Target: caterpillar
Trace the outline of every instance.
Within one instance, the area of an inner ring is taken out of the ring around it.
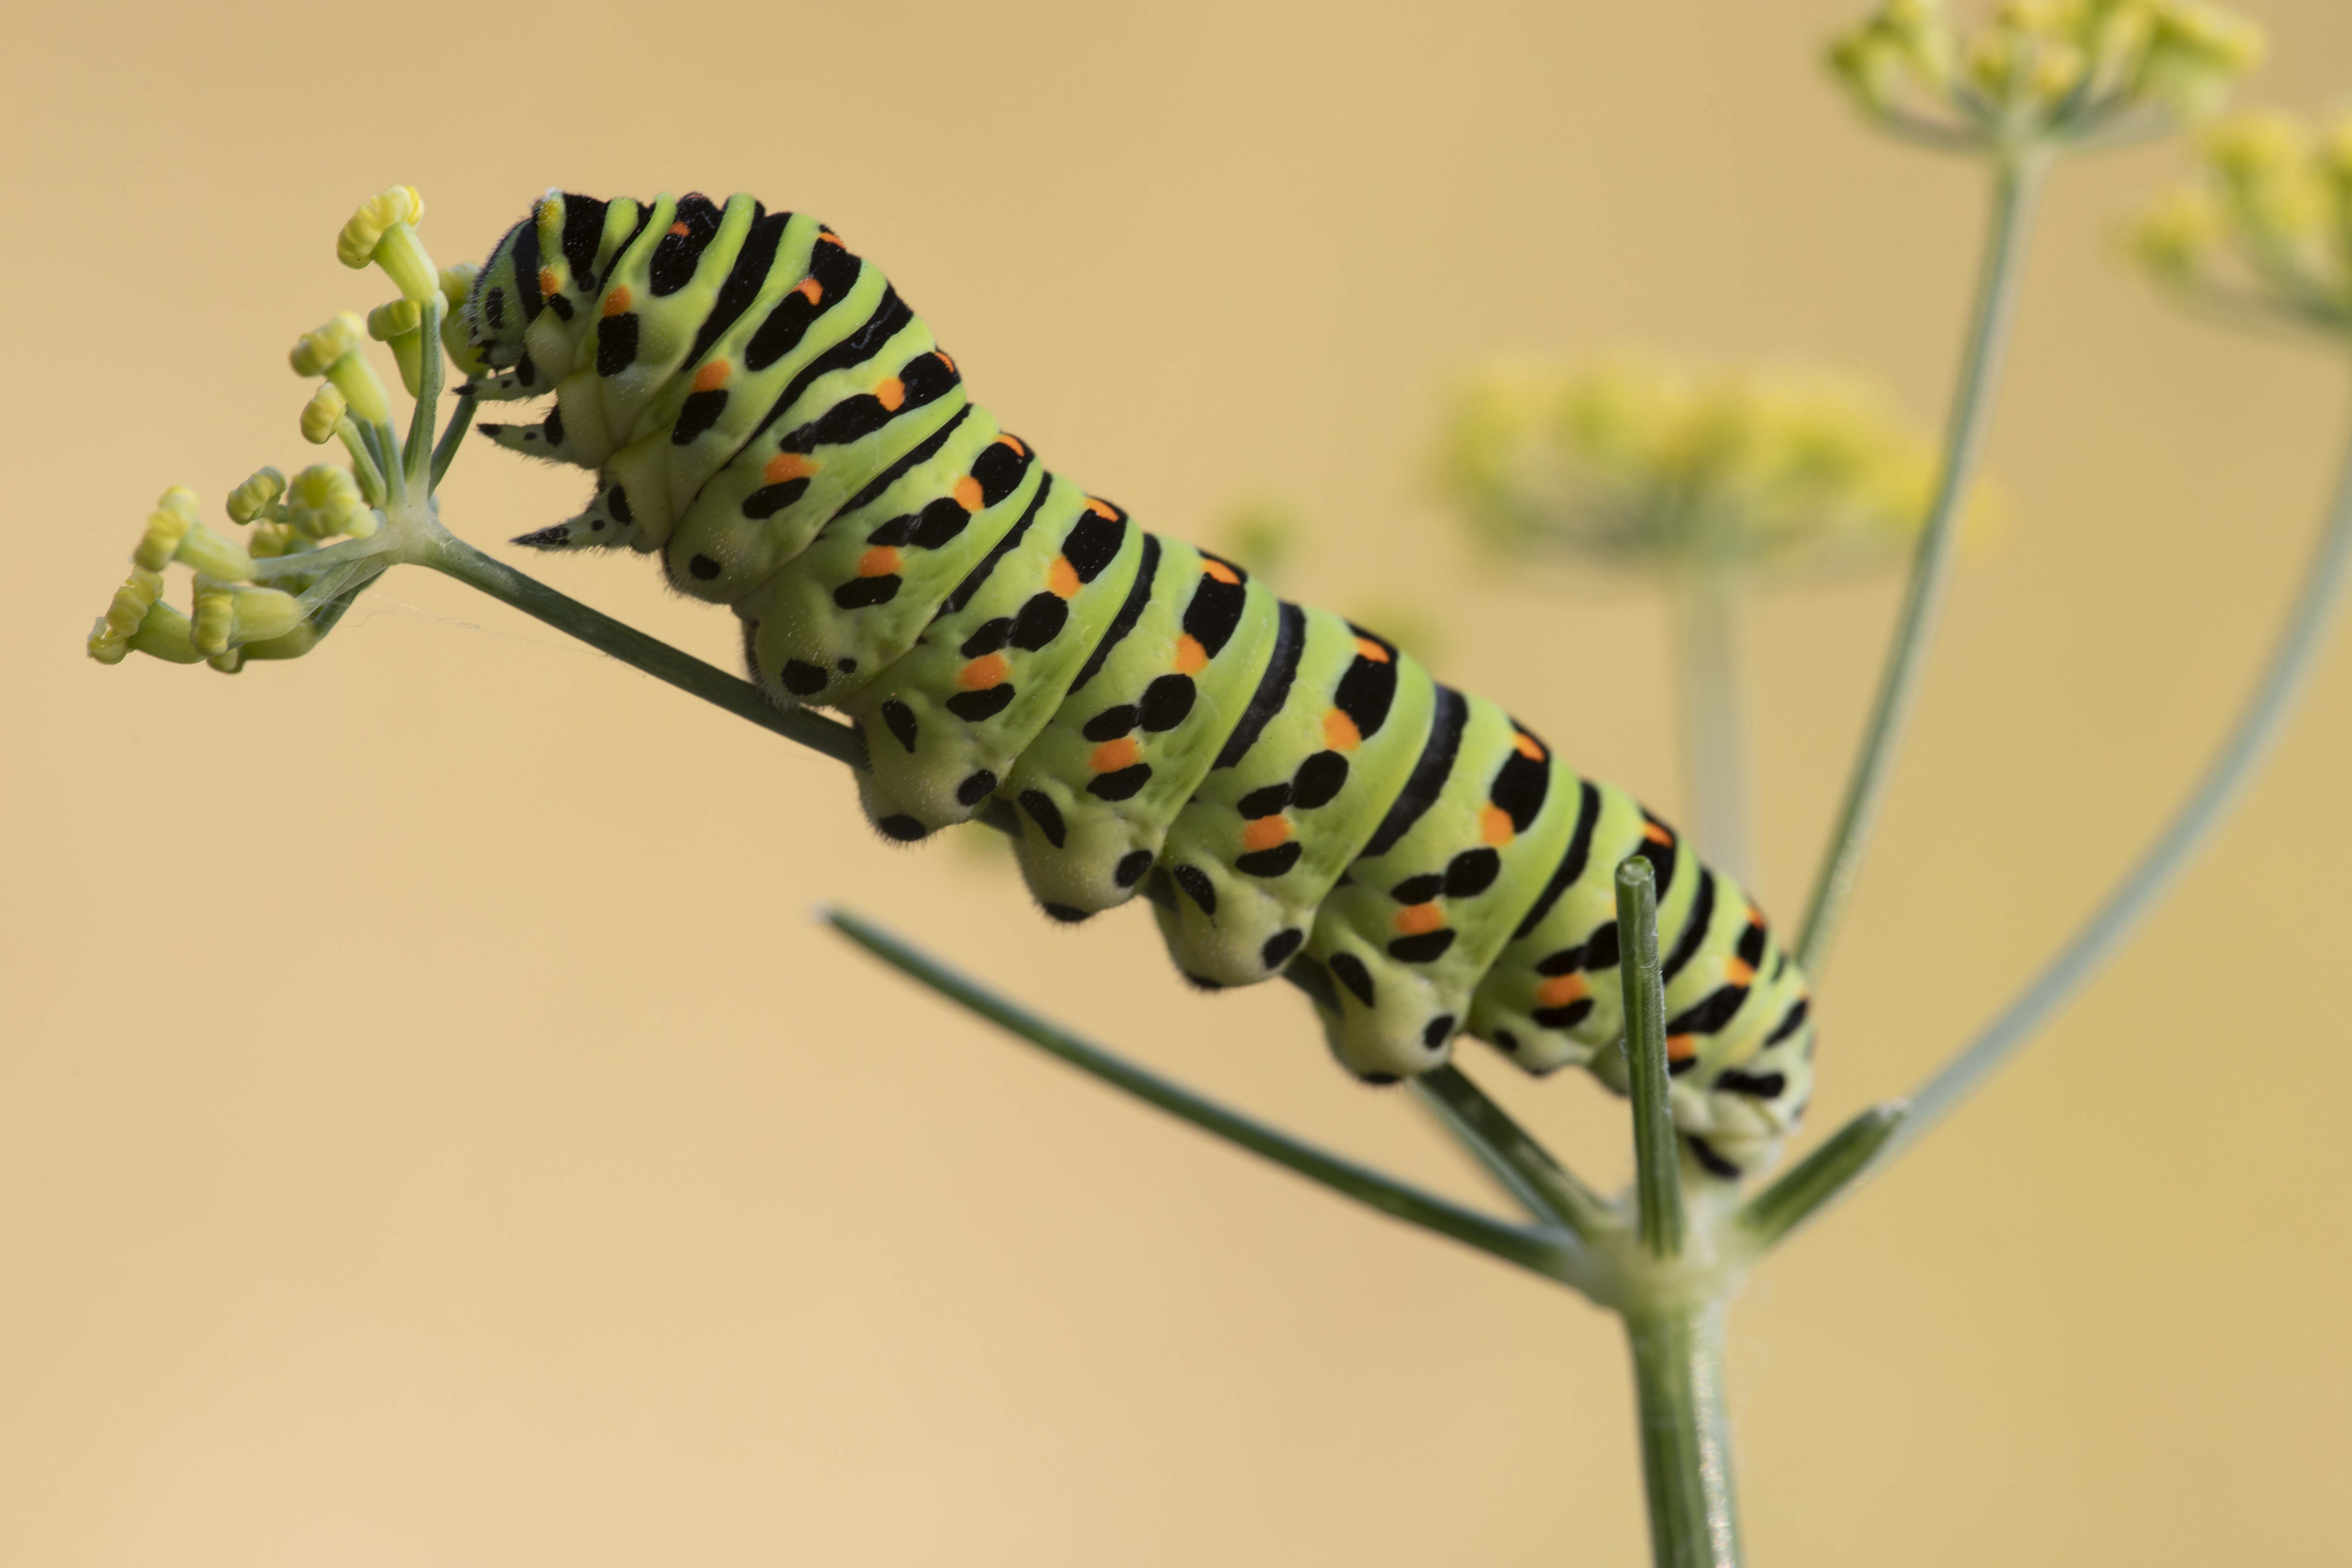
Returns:
[[[1637,852],[1655,868],[1675,1123],[1695,1169],[1729,1182],[1769,1161],[1809,1098],[1813,1036],[1803,977],[1737,881],[1697,862],[1674,830],[1622,791],[1578,776],[1499,705],[1444,686],[1393,643],[1334,614],[1285,602],[1233,561],[1137,527],[1125,510],[1055,473],[968,396],[959,366],[881,275],[820,222],[739,195],[602,200],[552,190],[499,242],[463,305],[479,401],[554,400],[538,424],[481,424],[498,446],[597,472],[585,510],[515,542],[547,550],[622,546],[658,555],[671,586],[735,610],[750,676],[779,704],[825,705],[856,721],[870,752],[857,785],[871,822],[890,839],[911,842],[1005,802],[1024,878],[1049,917],[1076,922],[1150,889],[1165,944],[1185,977],[1208,989],[1255,984],[1294,964],[1319,967],[1317,1006],[1332,1053],[1357,1078],[1384,1084],[1438,1067],[1465,1033],[1538,1075],[1576,1064],[1625,1091],[1613,868]]]

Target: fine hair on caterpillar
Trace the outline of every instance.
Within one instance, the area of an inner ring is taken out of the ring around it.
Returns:
[[[658,555],[672,586],[735,610],[751,677],[778,703],[831,707],[857,723],[872,761],[858,787],[875,827],[901,842],[1009,806],[1024,879],[1050,918],[1075,923],[1153,888],[1155,918],[1180,972],[1208,989],[1255,984],[1306,962],[1329,977],[1316,1003],[1334,1055],[1360,1079],[1387,1083],[1438,1067],[1465,1033],[1536,1074],[1578,1064],[1624,1089],[1613,868],[1637,853],[1655,868],[1674,1117],[1694,1169],[1729,1181],[1769,1163],[1808,1099],[1813,1039],[1803,978],[1745,893],[1624,792],[1578,776],[1498,705],[1444,686],[1391,642],[1334,614],[1286,603],[1232,561],[1139,528],[1123,510],[1054,473],[967,395],[958,365],[881,275],[819,222],[741,196],[604,200],[551,191],[498,245],[465,301],[468,340],[488,369],[468,390],[482,401],[554,400],[538,422],[482,425],[500,447],[594,470],[598,485],[583,512],[517,541],[544,550],[625,546]]]

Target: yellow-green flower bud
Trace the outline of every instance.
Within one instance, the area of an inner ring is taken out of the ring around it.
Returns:
[[[2130,249],[2145,266],[2166,279],[2183,281],[2193,275],[2219,244],[2222,236],[2221,217],[2210,197],[2198,190],[2179,190],[2168,194],[2142,216],[2129,235]]]
[[[2247,18],[2191,0],[2164,0],[2151,8],[2149,29],[2134,87],[2139,94],[2166,102],[2183,114],[2198,118],[2217,109],[2231,85],[2261,61],[2267,42],[2261,27]]]
[[[273,588],[239,586],[231,589],[233,614],[230,641],[237,645],[267,640],[287,635],[309,617],[296,595]]]
[[[217,656],[247,642],[268,640],[287,635],[307,620],[307,613],[296,596],[278,589],[237,586],[200,575],[196,578],[190,644],[196,652],[206,657]]]
[[[160,572],[135,566],[127,580],[117,589],[107,611],[96,620],[88,642],[89,657],[109,666],[121,662],[129,650],[130,641],[150,611],[159,602],[164,583]]]
[[[194,594],[190,643],[197,654],[207,657],[226,650],[234,621],[234,602],[227,584],[198,578]]]
[[[415,234],[415,225],[421,221],[425,205],[414,186],[393,187],[362,204],[344,226],[338,239],[338,256],[344,265],[357,269],[373,263],[380,266],[406,297],[422,304],[439,291],[439,273]]]
[[[315,540],[343,534],[364,538],[374,531],[375,521],[351,473],[345,468],[321,464],[307,468],[296,476],[288,492],[285,512],[289,524]]]
[[[248,643],[233,651],[248,659],[284,659],[300,657],[316,646],[321,636],[315,622],[307,621],[280,637]]]
[[[1900,51],[1875,28],[1865,26],[1834,38],[1826,56],[1830,70],[1866,110],[1875,113],[1890,106],[1901,77]]]
[[[287,488],[286,479],[278,469],[266,466],[232,491],[226,507],[232,521],[243,524],[251,523],[265,515]]]
[[[422,322],[424,310],[416,301],[404,297],[379,306],[371,311],[366,320],[367,332],[376,341],[388,342],[403,335],[414,333]]]
[[[145,531],[131,557],[135,566],[147,571],[159,571],[173,559],[182,539],[195,523],[194,519],[165,504],[150,515]]]
[[[235,674],[240,671],[245,661],[246,655],[243,647],[234,647],[220,654],[210,657],[205,662],[213,668],[223,673]]]
[[[328,383],[318,388],[300,416],[300,427],[304,439],[315,445],[322,445],[334,437],[341,423],[347,416],[350,405],[335,384]]]
[[[320,328],[302,335],[289,354],[289,362],[296,374],[305,376],[324,376],[337,361],[358,349],[363,341],[364,326],[356,313],[341,312]]]
[[[192,641],[192,626],[189,618],[171,605],[158,603],[150,609],[128,643],[131,649],[171,662],[187,664],[201,662],[206,656],[195,650]]]

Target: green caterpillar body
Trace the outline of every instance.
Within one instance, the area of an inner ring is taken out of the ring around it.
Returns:
[[[519,542],[544,548],[624,546],[658,554],[677,590],[735,608],[753,679],[781,703],[824,704],[858,723],[872,758],[858,784],[867,815],[892,839],[917,840],[1002,800],[1015,808],[1023,874],[1049,916],[1077,921],[1163,879],[1156,916],[1180,970],[1209,988],[1255,984],[1296,963],[1320,966],[1319,1010],[1334,1054],[1360,1079],[1388,1082],[1437,1067],[1465,1031],[1534,1073],[1578,1064],[1624,1089],[1613,867],[1638,852],[1656,868],[1675,1114],[1695,1167],[1727,1180],[1768,1163],[1808,1099],[1812,1038],[1803,979],[1735,881],[1688,857],[1675,833],[1622,792],[1579,777],[1498,706],[1444,687],[1391,642],[1326,612],[1286,604],[1233,563],[1134,526],[1125,512],[1055,474],[967,396],[957,366],[878,273],[815,221],[739,196],[601,200],[551,192],[498,246],[465,304],[470,339],[489,370],[471,388],[483,400],[556,399],[541,424],[481,426],[500,446],[599,471],[586,510]]]

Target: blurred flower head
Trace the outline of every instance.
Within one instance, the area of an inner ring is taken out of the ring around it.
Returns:
[[[2210,115],[2263,54],[2263,34],[2252,21],[2202,0],[2011,0],[1987,10],[1973,26],[1957,25],[1939,0],[1882,0],[1876,10],[1833,38],[1827,54],[1832,72],[1867,114],[1889,131],[1948,146],[2013,146],[2158,132],[2175,121]]]
[[[1901,554],[1923,525],[1937,476],[1936,448],[1865,384],[1833,373],[1790,368],[1693,367],[1623,355],[1594,365],[1519,364],[1493,366],[1472,380],[1445,426],[1440,481],[1487,542],[1506,552],[1549,551],[1661,574],[1723,567],[1825,572],[1870,565]]]
[[[2198,139],[2199,178],[2160,198],[2142,215],[2130,236],[2134,251],[2157,278],[2191,298],[2336,331],[2352,331],[2352,114],[2324,126],[2276,111],[2249,111],[2218,121]]]

